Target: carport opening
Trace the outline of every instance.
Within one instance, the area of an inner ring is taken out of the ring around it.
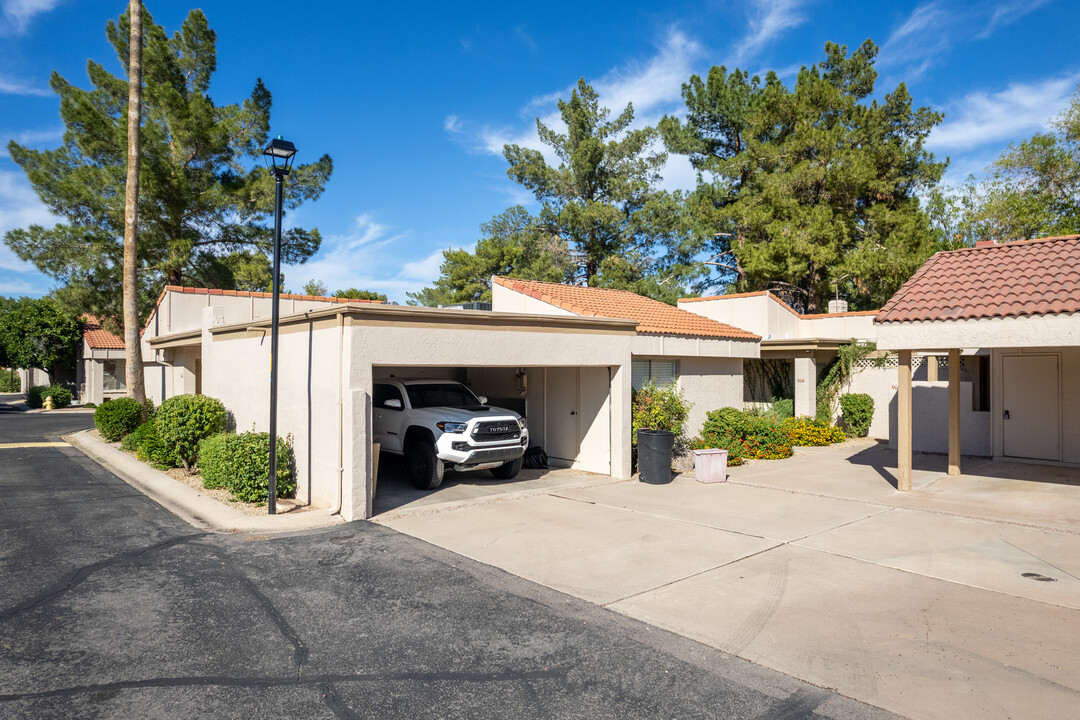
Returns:
[[[381,443],[373,503],[374,514],[438,503],[473,500],[533,490],[607,479],[611,473],[610,371],[606,368],[548,367],[376,366],[372,367],[372,441]],[[463,384],[475,395],[486,399],[486,405],[511,411],[523,417],[528,433],[527,455],[535,456],[539,448],[547,462],[548,468],[530,467],[528,460],[513,479],[501,479],[489,469],[461,471],[447,465],[440,485],[434,490],[418,489],[411,480],[405,428],[394,427],[404,413],[386,406],[387,380],[447,380]]]

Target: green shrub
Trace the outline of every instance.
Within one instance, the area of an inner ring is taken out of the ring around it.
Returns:
[[[842,442],[845,438],[844,433],[838,428],[826,422],[824,423],[809,417],[800,417],[785,420],[783,424],[793,444],[799,446],[823,446],[838,442]]]
[[[125,442],[133,445],[138,459],[160,469],[167,469],[177,467],[181,465],[179,458],[161,439],[155,421],[151,420],[142,424],[130,435],[124,438],[120,447],[125,447]]]
[[[843,421],[847,427],[849,434],[855,437],[866,437],[873,419],[874,409],[873,399],[868,394],[858,393],[843,394],[840,399]]]
[[[703,426],[702,437],[728,443],[718,446],[729,450],[729,457],[736,452],[742,457],[757,459],[777,459],[789,457],[792,453],[790,437],[780,422],[769,416],[754,416],[731,407],[725,407],[707,413],[707,419]]]
[[[707,434],[719,436],[730,436],[738,438],[744,437],[750,421],[750,416],[744,412],[732,407],[724,407],[707,413],[705,422],[702,430],[703,434]]]
[[[95,425],[103,438],[109,442],[116,442],[134,431],[142,423],[143,407],[138,401],[132,398],[122,397],[103,404],[95,410],[94,417]]]
[[[39,408],[43,407],[45,398],[52,397],[53,399],[54,408],[61,408],[69,406],[72,400],[72,393],[67,389],[58,385],[52,385],[50,386],[33,386],[28,389],[26,393],[26,397],[27,405],[31,408]]]
[[[199,452],[199,460],[204,486],[208,488],[225,487],[239,500],[246,502],[264,502],[268,501],[269,457],[269,433],[248,432],[240,434],[226,433],[202,440]],[[292,471],[292,460],[290,443],[280,436],[277,440],[277,466],[276,497],[288,497],[296,490],[296,483]]]
[[[134,431],[122,437],[120,444],[120,448],[125,451],[136,453],[138,449],[138,441],[139,439],[135,431]]]
[[[238,436],[233,433],[222,433],[205,439],[200,443],[199,454],[199,467],[204,487],[210,489],[226,487],[231,476],[234,455],[237,444],[235,440]]]
[[[637,445],[637,430],[642,429],[664,430],[674,433],[677,439],[683,439],[685,434],[685,424],[691,404],[685,400],[680,389],[674,386],[657,389],[650,378],[640,389],[633,392],[632,399],[632,445]]]
[[[733,437],[707,433],[703,433],[703,435],[692,439],[689,444],[692,450],[709,449],[718,448],[728,450],[727,465],[731,467],[743,465],[746,452],[745,442]]]
[[[794,399],[782,398],[774,401],[770,410],[770,414],[778,419],[783,420],[790,418],[794,416]]]
[[[784,427],[783,423],[767,417],[760,418],[748,418],[748,422],[742,439],[745,445],[745,457],[757,459],[780,459],[792,456],[792,444],[790,435]]]
[[[16,393],[21,391],[21,382],[17,373],[12,369],[0,370],[0,392]]]
[[[157,431],[162,441],[172,451],[187,470],[198,460],[199,444],[202,440],[222,432],[225,426],[227,413],[222,403],[217,399],[202,395],[178,395],[163,401],[155,416]]]

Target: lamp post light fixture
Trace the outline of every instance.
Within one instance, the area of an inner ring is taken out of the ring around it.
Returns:
[[[276,514],[277,428],[277,387],[279,312],[279,291],[283,186],[284,177],[289,173],[297,151],[294,145],[279,136],[269,142],[263,153],[268,169],[273,173],[275,180],[275,217],[273,243],[271,358],[270,367],[269,446],[268,514]]]

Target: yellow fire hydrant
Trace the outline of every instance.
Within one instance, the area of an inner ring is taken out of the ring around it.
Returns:
[[[44,401],[43,406],[44,410],[54,410],[54,402],[52,396],[47,396]]]

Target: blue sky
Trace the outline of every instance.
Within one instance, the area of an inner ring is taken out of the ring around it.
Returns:
[[[892,2],[784,0],[694,2],[400,3],[297,3],[233,0],[201,4],[218,37],[218,67],[210,94],[219,105],[243,100],[260,76],[273,94],[272,132],[296,143],[302,160],[330,153],[336,169],[323,197],[290,215],[286,221],[322,230],[323,248],[305,265],[285,268],[287,288],[296,290],[313,277],[333,289],[352,286],[384,292],[397,301],[437,278],[443,248],[474,247],[481,223],[515,203],[530,205],[531,197],[508,178],[501,148],[506,141],[536,146],[535,118],[554,121],[557,100],[584,76],[614,112],[633,102],[639,124],[653,124],[666,113],[681,113],[680,83],[719,64],[760,72],[776,70],[789,85],[801,65],[819,62],[827,40],[855,47],[870,37],[880,46],[878,91],[883,94],[905,81],[916,102],[946,113],[929,141],[935,154],[952,159],[946,181],[958,185],[968,173],[980,173],[1004,148],[1039,131],[1064,108],[1080,80],[1080,61],[1073,50],[1080,9],[1076,0],[984,0],[980,2]],[[127,7],[123,0],[0,0],[0,144],[12,139],[40,149],[58,147],[62,130],[56,98],[47,87],[51,70],[86,88],[86,61],[91,57],[119,75],[120,68],[103,29]],[[53,221],[5,150],[0,150],[0,231]],[[0,246],[0,295],[42,295],[54,283]],[[148,9],[170,34],[178,29],[191,4],[147,0]],[[684,159],[674,157],[664,170],[666,188],[692,188],[695,179]],[[289,26],[274,37],[269,28]]]

